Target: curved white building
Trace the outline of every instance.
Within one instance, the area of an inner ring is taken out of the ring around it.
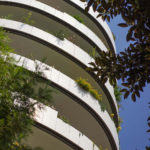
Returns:
[[[119,150],[119,142],[116,128],[118,127],[118,108],[113,89],[108,82],[104,85],[97,79],[96,79],[94,74],[88,72],[86,69],[94,59],[90,56],[93,51],[95,55],[99,55],[99,51],[106,51],[111,50],[115,53],[115,46],[112,34],[107,24],[100,19],[96,19],[96,15],[91,9],[88,14],[84,12],[85,3],[80,2],[80,0],[6,0],[0,0],[0,26],[6,30],[11,40],[11,47],[15,48],[17,55],[12,55],[19,61],[18,65],[24,64],[24,67],[30,71],[35,71],[35,64],[33,60],[40,64],[42,73],[41,78],[41,84],[47,84],[55,91],[53,94],[53,102],[50,107],[46,106],[44,110],[41,111],[37,109],[35,118],[36,124],[33,128],[33,132],[26,142],[34,147],[38,146],[46,150],[99,150],[100,145],[103,149],[114,150]],[[101,110],[101,107],[98,101],[90,93],[83,90],[75,81],[81,77],[87,80],[102,96],[102,100],[106,109],[105,111]],[[47,58],[44,63],[39,62],[44,58]],[[114,114],[114,118],[110,118],[110,114]],[[96,52],[92,50],[96,48]]]

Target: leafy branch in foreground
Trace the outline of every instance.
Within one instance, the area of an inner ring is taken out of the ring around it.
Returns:
[[[146,150],[150,150],[150,147],[147,147],[146,145]]]
[[[127,98],[130,93],[132,94],[132,100],[134,101],[136,100],[136,96],[140,97],[140,91],[143,91],[143,87],[147,84],[145,83],[150,83],[150,60],[146,59],[145,58],[146,50],[142,50],[142,53],[140,49],[137,50],[138,49],[128,47],[125,51],[126,52],[122,52],[116,56],[111,51],[107,52],[101,52],[99,57],[97,57],[95,58],[95,62],[89,63],[93,66],[89,68],[90,71],[97,72],[97,76],[100,77],[101,81],[104,83],[109,79],[110,82],[115,88],[116,84],[116,79],[121,79],[122,81],[122,86],[124,86],[124,88],[120,91],[123,92],[124,92],[124,98]],[[135,52],[132,51],[134,51],[135,49]]]
[[[100,78],[105,80],[106,82],[108,78],[110,82],[114,87],[116,84],[116,79],[121,79],[123,83],[122,84],[125,88],[121,90],[124,94],[124,98],[127,98],[131,93],[132,100],[136,102],[136,97],[140,97],[140,92],[143,91],[143,87],[148,83],[150,83],[150,8],[150,0],[131,0],[133,1],[125,0],[107,0],[109,1],[103,0],[88,0],[86,10],[87,12],[91,6],[94,11],[98,11],[98,17],[102,17],[103,20],[107,20],[108,22],[117,15],[121,15],[124,22],[117,25],[121,27],[129,27],[128,32],[126,36],[126,40],[131,42],[132,44],[129,45],[128,48],[121,52],[116,56],[115,56],[113,52],[99,52],[101,53],[99,58],[96,58],[96,62],[92,66],[98,71],[97,76],[103,76]],[[86,2],[86,0],[81,0],[82,2]]]
[[[85,9],[87,12],[91,6],[95,13],[97,10],[98,16],[96,17],[100,17],[104,20],[109,21],[118,15],[121,15],[124,22],[117,25],[124,28],[128,26],[128,32],[126,36],[126,40],[131,42],[125,50],[121,52],[116,56],[113,51],[105,52],[101,51],[100,56],[95,58],[95,62],[91,63],[90,71],[97,73],[97,77],[104,83],[108,80],[110,81],[111,85],[116,86],[116,80],[122,80],[122,85],[124,88],[120,91],[124,93],[124,98],[127,98],[130,94],[133,101],[136,101],[136,97],[140,97],[140,92],[143,92],[143,88],[150,83],[150,1],[148,0],[91,0],[79,0],[83,2],[87,2],[87,6]],[[148,150],[150,149],[150,146],[145,148]]]
[[[46,104],[50,102],[49,96],[51,95],[51,91],[45,91],[45,94],[41,94],[37,88],[35,91],[35,87],[37,87],[38,80],[37,75],[33,74],[31,76],[31,73],[23,68],[24,67],[19,67],[15,65],[17,63],[14,59],[12,56],[11,58],[10,51],[12,54],[13,50],[8,44],[9,44],[9,39],[6,34],[4,30],[0,27],[0,149],[3,150],[34,150],[28,146],[24,145],[22,142],[23,139],[28,136],[31,132],[31,128],[33,124],[33,120],[35,112],[35,107],[33,106],[37,105],[41,110],[41,105],[39,104],[43,103]],[[34,102],[29,99],[32,98],[37,98],[38,101]],[[34,73],[38,73],[38,71]]]

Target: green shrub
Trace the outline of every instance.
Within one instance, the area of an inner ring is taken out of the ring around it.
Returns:
[[[83,18],[79,17],[81,16],[76,15],[72,16],[78,21],[83,24],[84,24],[84,22]]]
[[[65,117],[59,114],[58,113],[58,118],[59,118],[65,122],[65,123],[69,124],[69,120]]]
[[[119,132],[122,128],[121,127],[121,123],[122,125],[123,121],[121,117],[118,118],[118,123],[117,132]]]
[[[101,107],[101,110],[104,111],[106,110],[105,103],[104,105],[103,101],[98,101]]]
[[[117,86],[114,88],[114,94],[117,102],[120,103],[121,101],[121,99],[122,93],[120,92],[121,88]]]
[[[89,54],[92,58],[95,58],[96,56],[96,48],[95,46]]]
[[[93,89],[92,88],[91,84],[87,82],[87,80],[80,77],[80,78],[76,80],[76,81],[81,88],[88,92],[91,90],[89,89]]]
[[[101,146],[99,146],[99,150],[109,150],[107,148],[105,149]]]
[[[8,19],[12,19],[13,15],[11,14],[6,15],[8,16],[1,16],[1,18]]]
[[[34,23],[36,22],[31,19],[32,15],[32,12],[28,12],[26,17],[25,15],[23,18],[23,22],[30,25],[36,24]]]
[[[66,37],[66,35],[63,30],[59,30],[58,33],[57,33],[54,35],[60,39],[60,40],[64,40]]]
[[[99,101],[103,100],[102,99],[102,96],[97,92],[98,91],[94,89],[90,89],[90,91],[89,91],[93,97],[97,99]]]
[[[88,83],[87,79],[84,79],[80,77],[80,78],[76,80],[76,82],[81,88],[87,92],[88,92],[96,99],[97,99],[101,107],[101,110],[104,111],[105,110],[105,106],[102,101],[102,96],[98,93],[96,89],[94,89],[90,83]]]

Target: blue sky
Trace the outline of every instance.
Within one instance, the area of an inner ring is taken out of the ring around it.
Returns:
[[[148,139],[150,138],[150,134],[145,131],[148,130],[147,119],[149,115],[150,117],[150,110],[148,107],[148,102],[150,102],[150,85],[148,85],[144,88],[144,92],[139,94],[141,94],[141,96],[136,102],[132,102],[131,98],[129,96],[129,98],[125,100],[122,97],[122,102],[121,104],[122,106],[120,110],[120,115],[123,120],[122,127],[122,129],[119,134],[120,142],[120,149],[123,150],[145,150],[145,146],[148,145],[146,146],[150,145],[150,141]],[[109,23],[109,25],[113,33],[115,34],[116,38],[116,48],[118,53],[128,46],[128,44],[126,41],[126,34],[128,30],[127,28],[122,28],[116,25],[119,23],[123,22],[120,16],[118,16]]]

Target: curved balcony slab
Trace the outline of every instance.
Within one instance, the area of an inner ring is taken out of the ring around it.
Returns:
[[[90,14],[95,20],[95,21],[99,23],[100,25],[104,30],[103,31],[108,35],[106,36],[110,39],[112,46],[113,50],[116,52],[116,48],[112,33],[107,23],[100,18],[102,17],[97,18],[98,12],[94,12],[92,8],[90,8],[88,14],[89,12],[89,16]],[[82,9],[85,9],[86,5],[87,7],[87,2],[82,2],[79,0],[68,0],[73,3]]]
[[[70,125],[66,123],[62,120],[58,118],[58,112],[47,106],[43,106],[45,105],[41,106],[44,108],[40,109],[36,106],[35,107],[36,109],[34,118],[36,122],[35,126],[44,131],[50,134],[51,134],[65,143],[74,149],[85,150],[98,150],[98,148],[91,140],[76,129]],[[36,143],[39,144],[41,143]],[[39,146],[38,144],[37,146]]]
[[[30,36],[31,39],[37,39],[45,43],[46,41],[46,45],[48,44],[52,45],[56,47],[60,50],[60,53],[64,53],[68,55],[69,55],[70,58],[75,61],[79,63],[77,64],[85,65],[83,66],[89,67],[89,62],[94,61],[89,55],[80,48],[69,41],[65,39],[64,41],[61,41],[56,37],[50,34],[32,26],[18,22],[4,19],[0,19],[0,26],[4,27],[5,29],[12,30],[17,33]],[[113,101],[113,105],[112,106],[110,102],[110,104],[115,113],[118,114],[118,110],[117,103],[115,99],[113,87],[107,82],[105,85],[106,90],[108,90],[112,98],[111,97],[111,101]]]
[[[98,122],[103,128],[108,138],[111,145],[112,145],[112,149],[117,150],[119,149],[119,143],[118,136],[114,122],[112,120],[107,112],[108,111],[101,111],[101,108],[97,100],[94,99],[90,94],[86,94],[79,88],[78,87],[75,81],[74,81],[65,75],[53,68],[49,66],[38,61],[35,62],[31,60],[21,56],[13,54],[12,56],[18,61],[17,65],[22,66],[27,69],[31,71],[31,72],[35,72],[37,63],[40,66],[39,71],[42,72],[42,77],[48,80],[65,90],[73,96],[77,97],[79,101],[77,102],[80,103],[82,105],[84,105],[87,110],[93,115]]]
[[[53,16],[51,17],[55,18],[64,24],[75,30],[80,33],[82,37],[83,35],[92,45],[94,44],[98,49],[103,51],[107,51],[107,49],[105,45],[103,43],[97,36],[94,32],[93,32],[87,27],[83,24],[78,21],[74,18],[66,13],[59,11],[58,10],[40,2],[35,0],[25,0],[27,1],[21,0],[0,0],[0,3],[4,3],[8,5],[13,5],[23,7],[28,7],[32,9],[33,10],[37,10],[39,12],[48,16]]]

